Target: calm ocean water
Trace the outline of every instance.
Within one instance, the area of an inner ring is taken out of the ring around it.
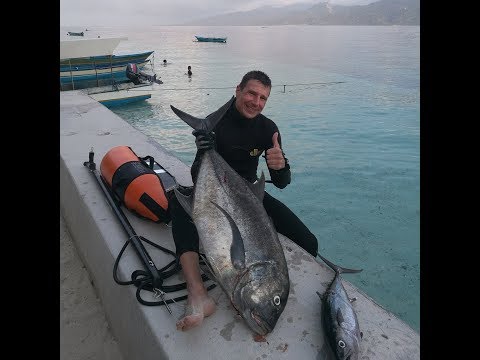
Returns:
[[[274,120],[280,128],[286,154],[292,166],[292,183],[281,191],[268,184],[266,190],[289,205],[303,220],[319,240],[319,251],[333,262],[346,267],[364,269],[360,274],[345,274],[345,278],[420,332],[420,219],[419,140],[420,123],[419,54],[420,30],[419,26],[405,27],[299,26],[209,27],[160,26],[156,27],[101,27],[89,29],[104,36],[127,36],[128,40],[121,43],[116,53],[155,50],[154,71],[164,81],[147,101],[115,109],[115,113],[143,132],[156,140],[189,166],[194,159],[195,147],[191,129],[171,112],[170,104],[200,118],[227,102],[244,73],[253,69],[263,70],[272,78],[273,87],[264,114]],[[193,42],[194,35],[228,36],[227,44]],[[192,66],[193,75],[190,80],[186,74],[188,64]],[[163,58],[169,63],[165,68],[162,64]]]

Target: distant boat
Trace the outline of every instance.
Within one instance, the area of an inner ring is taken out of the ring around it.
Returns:
[[[213,42],[226,43],[227,37],[204,37],[195,35],[196,38],[198,42]]]
[[[84,36],[84,32],[67,32],[68,35],[73,36]]]

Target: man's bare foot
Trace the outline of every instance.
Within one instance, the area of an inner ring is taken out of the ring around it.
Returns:
[[[180,257],[180,263],[182,267],[182,272],[187,285],[188,297],[186,309],[184,317],[179,320],[176,325],[178,330],[185,331],[201,324],[204,318],[212,314],[216,309],[216,305],[213,299],[209,295],[202,281],[199,265],[199,256],[197,252],[191,251],[186,251]]]
[[[186,331],[201,324],[204,318],[209,316],[214,313],[216,309],[216,305],[214,301],[210,296],[206,295],[197,296],[189,295],[188,302],[186,306],[185,312],[185,316],[178,321],[176,325],[177,330]]]

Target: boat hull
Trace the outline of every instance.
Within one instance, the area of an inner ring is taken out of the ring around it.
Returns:
[[[135,63],[139,69],[143,69],[149,61],[148,58],[153,54],[153,50],[141,53],[124,55],[111,55],[66,59],[60,61],[60,80],[61,90],[65,90],[82,89],[90,87],[108,85],[114,83],[120,83],[130,81],[126,75],[126,68],[129,63]]]
[[[115,99],[98,100],[99,102],[108,108],[111,108],[125,105],[131,103],[147,100],[147,99],[151,98],[151,94],[144,94],[146,95],[131,96],[115,98]]]
[[[127,76],[127,65],[136,64],[136,69],[141,70],[150,62],[150,57],[154,52],[150,51],[128,54],[114,55],[113,52],[121,40],[127,40],[127,38],[99,38],[68,40],[60,41],[60,91],[80,90],[95,100],[110,108],[151,98],[153,82],[161,84],[159,80],[155,81],[156,76],[148,83],[134,83]]]
[[[198,42],[211,42],[226,43],[227,38],[213,37],[207,37],[195,36]]]
[[[146,100],[151,98],[152,91],[152,85],[146,84],[135,85],[132,83],[126,83],[124,84],[120,84],[116,86],[106,86],[89,88],[82,90],[87,95],[109,108],[120,106],[127,104]]]

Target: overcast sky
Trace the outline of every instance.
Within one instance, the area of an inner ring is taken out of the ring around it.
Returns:
[[[313,3],[324,2],[328,0],[60,0],[60,26],[101,26],[124,25],[161,25],[180,24],[187,21],[229,12],[252,10],[265,5],[282,6],[298,3]],[[330,4],[345,5],[361,5],[377,1],[378,0],[329,0]]]

